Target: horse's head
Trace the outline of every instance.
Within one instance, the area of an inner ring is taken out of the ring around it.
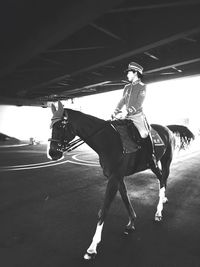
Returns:
[[[50,128],[52,129],[52,134],[50,140],[49,138],[50,143],[49,147],[48,154],[52,160],[57,160],[61,158],[65,149],[69,143],[71,141],[75,138],[75,134],[68,120],[68,116],[63,107],[62,103],[58,100],[58,107],[57,111],[56,108],[54,104],[53,103],[51,107],[53,115],[51,120],[51,124]]]

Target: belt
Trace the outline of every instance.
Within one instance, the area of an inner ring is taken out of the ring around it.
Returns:
[[[128,110],[127,111],[128,115],[132,115],[137,114],[143,111],[143,110],[144,109],[140,108],[137,110],[135,110],[135,108],[130,107],[126,109]]]

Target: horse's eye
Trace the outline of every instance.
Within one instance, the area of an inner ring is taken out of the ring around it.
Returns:
[[[58,129],[63,128],[63,124],[61,122],[58,126]]]

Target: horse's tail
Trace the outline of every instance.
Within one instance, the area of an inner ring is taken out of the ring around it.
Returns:
[[[181,125],[167,125],[167,126],[175,135],[179,140],[179,150],[188,148],[191,143],[191,141],[195,139],[195,137],[193,133],[185,126]]]

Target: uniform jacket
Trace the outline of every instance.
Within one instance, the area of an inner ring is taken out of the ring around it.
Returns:
[[[134,84],[131,83],[127,85],[124,87],[123,96],[119,102],[115,110],[115,114],[119,113],[119,111],[123,108],[124,104],[126,106],[126,110],[129,116],[130,115],[134,115],[139,113],[143,111],[143,110],[142,106],[145,98],[146,92],[146,85],[141,82],[133,83]]]

